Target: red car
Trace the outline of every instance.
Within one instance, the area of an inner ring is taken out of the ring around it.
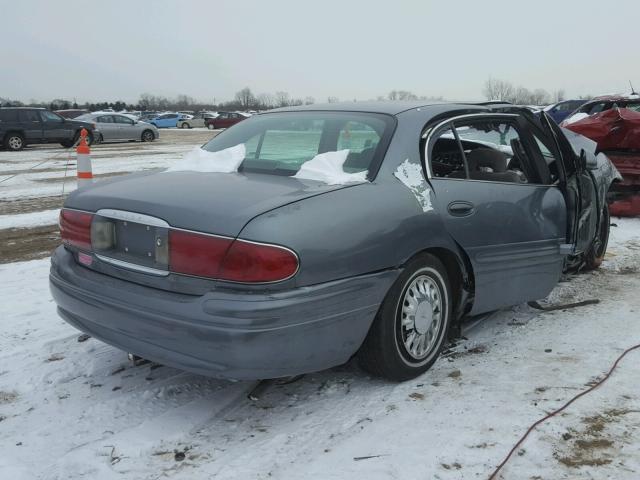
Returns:
[[[243,120],[249,118],[249,115],[237,112],[219,112],[218,116],[214,118],[210,118],[206,120],[206,127],[212,130],[215,129],[227,128],[238,123]]]
[[[597,98],[581,107],[577,112],[588,115],[578,120],[567,119],[562,125],[566,128],[572,130],[597,142],[599,151],[605,153],[623,177],[623,181],[612,186],[610,211],[612,215],[621,216],[640,216],[640,96],[634,94],[626,96],[609,96]]]

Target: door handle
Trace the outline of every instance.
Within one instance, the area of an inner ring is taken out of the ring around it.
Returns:
[[[470,215],[475,212],[475,208],[473,204],[469,202],[465,201],[454,201],[449,204],[447,209],[450,215],[455,216],[462,217]]]

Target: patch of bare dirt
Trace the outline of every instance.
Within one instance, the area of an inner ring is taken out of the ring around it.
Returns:
[[[55,196],[28,198],[24,198],[13,200],[0,200],[0,215],[11,215],[35,212],[40,211],[49,210],[57,208],[61,208],[66,196],[57,195]]]
[[[622,421],[622,417],[630,413],[637,412],[639,410],[623,409],[609,409],[600,414],[582,418],[583,429],[578,430],[570,429],[562,435],[562,439],[566,442],[561,449],[563,451],[557,451],[553,454],[557,461],[570,468],[578,468],[584,466],[601,466],[609,464],[617,458],[617,443],[623,443],[626,438],[613,438],[607,431],[607,427],[615,423]]]
[[[15,392],[0,391],[0,405],[3,404],[8,404],[13,402],[18,398],[18,394]]]
[[[51,253],[61,242],[57,225],[50,225],[30,228],[16,228],[0,230],[0,264],[43,258],[49,256]]]

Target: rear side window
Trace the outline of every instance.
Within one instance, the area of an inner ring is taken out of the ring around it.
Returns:
[[[40,118],[37,111],[31,110],[22,110],[20,111],[19,112],[19,117],[20,121],[25,122],[40,122]]]
[[[14,122],[18,121],[18,119],[17,110],[10,110],[0,109],[0,122]]]
[[[105,115],[107,116],[101,116],[97,118],[98,123],[114,123],[113,117],[109,115]]]
[[[342,169],[347,173],[367,172],[370,179],[374,176],[381,161],[391,136],[395,122],[393,117],[380,114],[341,112],[311,112],[287,112],[259,115],[240,122],[217,136],[202,148],[209,151],[218,151],[241,144],[245,145],[246,152],[245,159],[241,165],[240,170],[291,176],[295,175],[302,165],[319,154],[341,150],[349,150]]]

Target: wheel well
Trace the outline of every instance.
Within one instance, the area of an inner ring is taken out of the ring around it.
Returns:
[[[423,250],[417,254],[428,253],[438,258],[444,264],[450,284],[453,297],[453,303],[454,321],[458,322],[463,315],[470,309],[470,301],[473,297],[473,273],[471,265],[467,257],[462,258],[452,251],[446,248],[438,247],[434,247]]]
[[[12,134],[19,134],[24,140],[25,136],[24,133],[22,131],[18,130],[10,130],[6,132],[3,138],[3,142]]]

